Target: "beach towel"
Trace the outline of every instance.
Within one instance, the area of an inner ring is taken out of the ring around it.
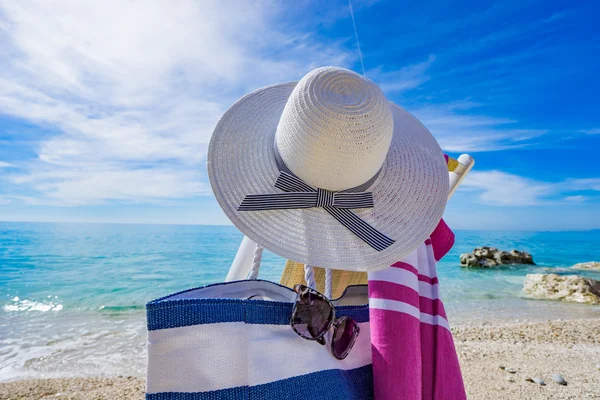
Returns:
[[[450,400],[466,399],[460,368],[452,336],[442,301],[439,294],[439,284],[436,269],[436,262],[448,252],[454,243],[454,235],[443,219],[427,241],[402,260],[383,270],[368,273],[371,339],[374,392],[376,400],[398,399],[413,400],[421,399]]]

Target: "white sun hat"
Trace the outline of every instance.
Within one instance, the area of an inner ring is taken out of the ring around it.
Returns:
[[[241,98],[226,111],[216,126],[209,145],[207,160],[208,175],[218,203],[236,227],[253,240],[281,257],[310,265],[344,270],[371,271],[385,268],[407,255],[428,237],[442,217],[448,194],[448,174],[444,156],[434,137],[417,119],[400,107],[388,101],[380,88],[370,80],[349,70],[333,67],[322,67],[310,72],[298,82],[277,84],[259,89]]]

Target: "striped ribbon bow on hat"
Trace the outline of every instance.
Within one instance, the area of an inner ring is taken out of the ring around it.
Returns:
[[[294,175],[281,171],[275,183],[275,187],[284,191],[285,193],[264,194],[246,195],[237,211],[256,211],[265,210],[309,208],[320,207],[324,209],[349,230],[377,251],[381,251],[392,245],[395,241],[378,231],[349,210],[355,208],[373,208],[374,204],[372,192],[360,192],[344,191],[334,192],[318,188],[313,188]]]

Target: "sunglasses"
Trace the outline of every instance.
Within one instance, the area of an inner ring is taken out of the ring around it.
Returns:
[[[313,289],[304,285],[298,284],[293,289],[297,293],[291,316],[291,325],[294,331],[300,336],[309,340],[314,340],[323,346],[325,343],[325,335],[333,326],[334,330],[331,342],[331,352],[336,359],[343,360],[348,355],[354,344],[359,334],[360,329],[358,325],[352,318],[348,317],[335,318],[335,310],[333,304],[324,295]]]

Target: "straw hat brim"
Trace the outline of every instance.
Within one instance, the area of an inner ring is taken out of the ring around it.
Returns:
[[[404,257],[426,240],[441,219],[446,203],[449,183],[447,169],[442,151],[433,136],[417,119],[397,105],[390,103],[394,120],[394,133],[390,149],[379,176],[368,190],[373,193],[375,208],[352,210],[356,215],[396,242],[383,251],[376,251],[356,236],[321,208],[257,211],[236,211],[246,195],[277,193],[282,192],[273,186],[279,174],[274,154],[274,137],[282,113],[288,99],[297,82],[274,85],[259,89],[245,96],[230,107],[218,122],[211,139],[207,157],[208,174],[216,199],[233,224],[248,237],[279,256],[302,263],[329,268],[358,271],[371,271],[385,268]]]

